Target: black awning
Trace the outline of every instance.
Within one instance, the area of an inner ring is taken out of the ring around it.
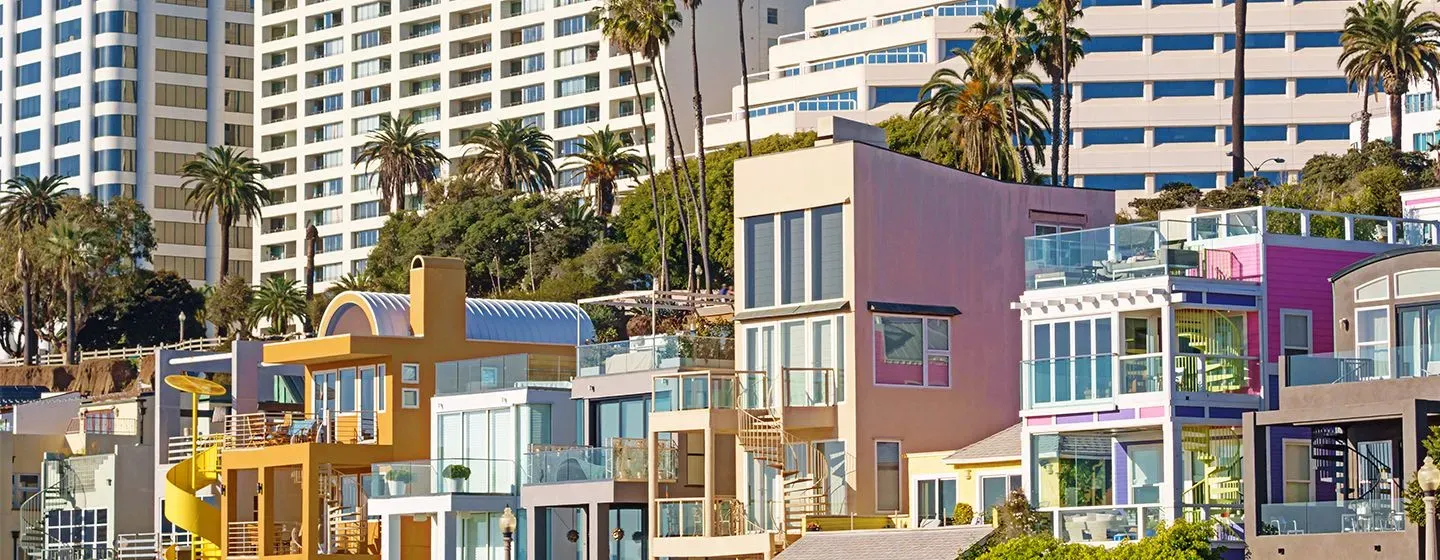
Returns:
[[[953,306],[946,306],[869,301],[866,308],[872,312],[901,314],[943,316],[956,316],[961,314],[960,310]]]

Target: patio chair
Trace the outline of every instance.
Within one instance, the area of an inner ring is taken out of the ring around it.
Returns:
[[[317,425],[316,420],[296,420],[291,423],[287,434],[291,443],[304,443],[313,442]]]

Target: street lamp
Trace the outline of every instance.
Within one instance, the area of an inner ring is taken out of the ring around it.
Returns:
[[[500,526],[505,546],[505,560],[513,560],[512,549],[513,536],[516,528],[517,520],[515,515],[511,507],[507,505],[502,512],[500,520]]]
[[[1426,529],[1425,550],[1425,560],[1436,560],[1437,555],[1436,542],[1436,522],[1435,518],[1436,506],[1436,494],[1440,487],[1440,468],[1436,467],[1432,458],[1427,456],[1417,474],[1417,481],[1422,491],[1425,510],[1425,516],[1424,520]]]
[[[1259,164],[1254,164],[1247,158],[1242,158],[1252,169],[1252,177],[1258,176],[1258,174],[1261,168],[1268,163],[1273,162],[1280,164],[1284,164],[1286,160],[1280,157],[1272,157],[1260,162]],[[1226,154],[1227,157],[1234,158],[1234,152],[1232,151]]]
[[[184,341],[184,332],[185,322],[187,317],[184,311],[180,311],[178,316],[179,322],[179,341],[182,342]]]

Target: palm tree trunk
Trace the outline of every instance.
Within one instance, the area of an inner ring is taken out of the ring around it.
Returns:
[[[66,298],[66,354],[67,358],[66,363],[71,365],[79,363],[75,339],[76,335],[75,302],[74,294],[75,290],[74,281],[73,277],[67,273],[65,282]]]
[[[700,251],[703,274],[703,288],[708,291],[711,286],[711,276],[708,246],[709,227],[708,222],[707,170],[704,152],[705,143],[703,101],[700,80],[700,70],[698,62],[698,41],[697,34],[698,22],[695,4],[690,3],[691,21],[689,26],[691,37],[690,53],[692,65],[693,93],[693,108],[695,113],[697,138],[695,152],[698,165],[699,181],[698,197],[696,207]]]
[[[1403,105],[1403,97],[1406,91],[1396,91],[1392,93],[1388,93],[1390,118],[1391,140],[1392,145],[1398,150],[1401,149],[1401,144],[1403,117],[1402,111]]]
[[[1051,132],[1050,177],[1051,183],[1055,185],[1061,185],[1059,171],[1060,164],[1061,118],[1061,97],[1062,83],[1061,76],[1059,72],[1051,75]]]
[[[679,175],[684,175],[687,184],[691,182],[689,171],[683,153],[677,156],[676,141],[678,137],[678,128],[674,125],[675,115],[667,78],[662,65],[652,58],[652,67],[657,69],[658,88],[666,130],[666,146],[671,170],[672,190],[677,206],[677,212],[684,237],[686,264],[686,290],[694,290],[694,241],[689,219],[686,215],[685,203],[679,188]]]
[[[223,215],[220,220],[220,225],[221,229],[220,234],[220,261],[220,280],[224,280],[225,277],[229,275],[229,268],[230,264],[229,255],[230,250],[229,239],[231,225],[234,220]]]
[[[37,365],[37,340],[33,318],[34,310],[34,298],[32,280],[28,260],[24,256],[22,251],[19,263],[21,268],[23,297],[22,304],[22,327],[24,342],[23,348],[24,360],[27,365]]]
[[[1068,19],[1071,6],[1069,1],[1061,2],[1060,17],[1060,43],[1061,47],[1060,74],[1061,89],[1060,96],[1056,100],[1063,104],[1060,110],[1062,114],[1062,122],[1058,128],[1058,142],[1055,146],[1059,159],[1060,175],[1058,185],[1069,186],[1070,107],[1070,93],[1069,74],[1070,66],[1069,23]]]
[[[1019,182],[1031,183],[1033,171],[1030,155],[1020,134],[1018,122],[1018,99],[1015,94],[1013,78],[1005,85],[1010,106],[1011,134],[1020,159],[1021,167],[1019,177]]]
[[[1369,87],[1366,87],[1362,92],[1362,107],[1359,131],[1361,147],[1369,143],[1371,120],[1371,115],[1369,111],[1370,97]]]
[[[658,198],[658,178],[655,173],[653,165],[653,158],[649,138],[649,129],[646,118],[646,110],[643,103],[643,97],[640,87],[640,79],[635,61],[634,52],[628,54],[635,96],[636,111],[640,118],[641,130],[639,141],[644,147],[645,160],[644,164],[651,183],[650,193],[652,200],[652,208],[655,213],[655,217],[659,244],[660,271],[657,276],[659,289],[665,290],[669,289],[668,280],[668,266],[667,245],[663,213]]]
[[[1235,0],[1235,49],[1232,103],[1232,163],[1232,175],[1237,181],[1244,177],[1245,165],[1245,52],[1248,0]]]
[[[737,0],[737,20],[739,32],[739,49],[742,79],[742,108],[744,115],[745,143],[745,153],[746,157],[753,155],[750,116],[748,67],[746,39],[744,28],[744,0]]]
[[[306,288],[305,295],[305,301],[307,308],[307,313],[301,315],[304,331],[307,336],[314,334],[312,322],[308,312],[309,305],[314,296],[314,279],[315,257],[317,251],[318,235],[318,230],[313,223],[307,225],[305,238],[306,248],[305,284]]]

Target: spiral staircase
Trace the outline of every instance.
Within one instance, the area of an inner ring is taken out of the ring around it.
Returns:
[[[19,549],[25,559],[63,560],[81,558],[80,551],[68,543],[64,543],[50,536],[46,528],[46,519],[49,511],[80,508],[77,491],[80,485],[80,478],[69,461],[62,457],[46,457],[46,463],[56,464],[55,480],[27,499],[22,503],[19,514],[20,522]]]
[[[785,430],[780,417],[767,409],[753,411],[741,409],[740,414],[738,440],[743,449],[756,459],[779,472],[781,479],[781,517],[773,544],[781,549],[798,539],[804,531],[806,516],[830,513],[829,497],[822,480],[814,474],[815,469],[803,467],[826,464],[824,458],[812,445],[804,445],[806,458],[787,456],[792,445],[808,443]]]
[[[188,548],[173,544],[163,550],[164,560],[221,560],[222,554],[219,545],[222,541],[222,532],[220,511],[217,507],[206,502],[197,495],[200,491],[218,483],[220,478],[220,445],[212,445],[177,463],[166,474],[164,513],[166,518],[177,527],[190,533],[192,538]]]
[[[1237,504],[1243,501],[1243,481],[1241,477],[1242,447],[1239,434],[1234,428],[1222,427],[1184,426],[1181,433],[1183,451],[1192,453],[1203,467],[1202,472],[1192,473],[1193,483],[1183,492],[1182,501],[1191,504]]]

